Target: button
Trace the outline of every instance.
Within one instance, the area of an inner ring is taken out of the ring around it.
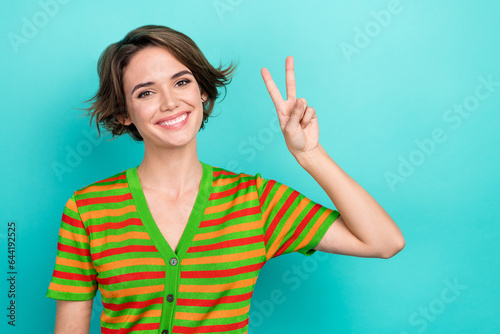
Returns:
[[[168,302],[172,302],[174,299],[174,298],[173,294],[168,294],[167,296],[167,300]]]
[[[170,259],[170,265],[175,266],[178,262],[178,260],[174,257]]]
[[[163,329],[162,334],[167,334],[170,332],[168,330],[164,330]]]

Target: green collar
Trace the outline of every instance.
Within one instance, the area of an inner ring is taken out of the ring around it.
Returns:
[[[165,260],[175,257],[182,259],[194,237],[196,231],[204,214],[212,188],[212,182],[213,174],[211,166],[200,161],[203,168],[203,172],[198,193],[192,210],[189,217],[187,224],[178,244],[175,253],[172,249],[161,233],[150,212],[137,172],[137,166],[126,170],[126,177],[133,199],[141,220],[153,242],[160,253]]]

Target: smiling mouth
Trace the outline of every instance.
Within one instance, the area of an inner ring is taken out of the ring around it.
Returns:
[[[162,125],[166,125],[168,126],[177,124],[183,121],[187,118],[188,114],[187,112],[183,114],[173,119],[172,119],[157,123],[157,124]]]

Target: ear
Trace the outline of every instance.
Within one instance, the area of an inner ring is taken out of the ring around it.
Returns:
[[[201,97],[203,102],[206,102],[208,97],[208,94],[204,92],[202,92]]]
[[[122,117],[121,115],[117,115],[119,116],[116,116],[116,118],[118,121],[126,126],[128,126],[132,123],[129,117]]]

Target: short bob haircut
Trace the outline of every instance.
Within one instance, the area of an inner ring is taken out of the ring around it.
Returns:
[[[162,47],[166,49],[192,72],[202,92],[208,95],[207,100],[203,104],[203,120],[199,131],[203,128],[213,110],[215,101],[219,96],[218,87],[223,87],[226,93],[226,86],[231,82],[236,66],[231,63],[227,68],[223,69],[221,64],[217,69],[210,64],[195,43],[186,35],[168,27],[157,25],[146,25],[129,32],[121,41],[109,45],[100,56],[97,67],[99,78],[99,87],[97,92],[91,99],[84,102],[92,102],[91,107],[84,109],[90,117],[90,125],[94,118],[100,138],[101,134],[99,124],[112,133],[113,137],[127,133],[136,141],[144,141],[134,124],[127,126],[120,121],[128,116],[123,86],[123,78],[124,72],[131,58],[139,51],[150,46]]]

